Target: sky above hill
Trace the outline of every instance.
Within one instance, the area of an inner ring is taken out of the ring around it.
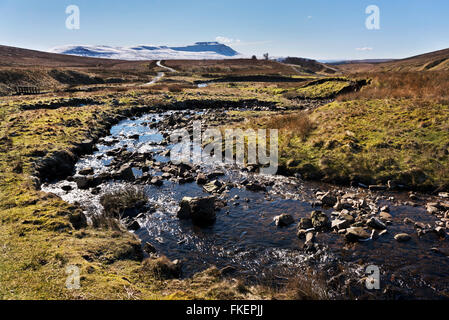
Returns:
[[[449,1],[445,0],[341,0],[280,0],[276,1],[256,0],[124,0],[39,0],[0,0],[0,44],[46,51],[53,47],[70,44],[129,46],[148,44],[173,46],[190,44],[199,41],[220,41],[247,55],[268,53],[272,56],[297,56],[318,59],[352,59],[401,58],[449,47]],[[71,15],[65,13],[68,5],[77,5],[80,11],[79,29],[67,29],[65,20]],[[379,19],[369,20],[371,26],[376,26],[375,22],[379,21],[379,29],[368,29],[365,22],[374,12],[366,13],[366,7],[376,5],[379,9]]]

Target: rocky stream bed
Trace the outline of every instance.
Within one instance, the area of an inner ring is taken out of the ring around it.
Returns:
[[[148,256],[164,255],[180,264],[183,278],[214,265],[225,274],[251,282],[281,286],[297,275],[311,269],[324,275],[329,297],[397,299],[404,298],[449,298],[449,244],[447,234],[449,226],[449,199],[447,194],[431,195],[392,190],[370,190],[361,186],[351,188],[304,181],[298,176],[260,175],[256,167],[175,164],[170,161],[169,154],[171,147],[168,137],[174,129],[191,127],[194,120],[202,121],[205,127],[210,120],[225,123],[227,117],[225,109],[154,112],[126,119],[111,128],[109,136],[100,139],[93,152],[82,157],[75,165],[76,173],[64,180],[44,183],[41,187],[43,191],[54,193],[70,203],[77,203],[82,206],[88,219],[101,214],[104,209],[100,202],[103,195],[121,189],[143,188],[148,200],[144,203],[139,203],[121,213],[121,223],[142,240],[142,247]],[[365,289],[366,267],[371,265],[379,267],[381,286],[380,290]]]

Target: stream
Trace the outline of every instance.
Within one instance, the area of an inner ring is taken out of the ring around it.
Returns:
[[[299,177],[265,176],[242,167],[217,165],[213,166],[200,165],[192,167],[188,174],[193,178],[180,180],[175,174],[164,174],[163,166],[171,166],[167,151],[172,147],[166,138],[173,128],[191,124],[192,119],[205,119],[216,116],[216,111],[201,110],[197,111],[178,111],[146,114],[140,117],[124,120],[111,128],[109,136],[99,140],[94,153],[81,158],[76,165],[76,176],[87,169],[93,177],[110,173],[123,164],[124,155],[131,154],[125,162],[131,166],[135,179],[106,179],[94,187],[80,189],[73,178],[42,185],[42,190],[56,194],[69,203],[81,203],[87,216],[100,214],[102,210],[100,199],[103,194],[121,188],[142,187],[148,197],[149,207],[137,216],[139,228],[133,231],[142,241],[142,245],[148,242],[156,248],[157,252],[171,259],[182,260],[182,277],[189,277],[211,266],[227,270],[231,275],[252,283],[268,283],[276,286],[284,284],[290,278],[310,268],[325,274],[330,297],[383,298],[387,299],[414,298],[447,298],[449,294],[449,274],[448,239],[442,239],[430,232],[420,238],[416,234],[416,225],[403,223],[405,218],[433,227],[439,220],[426,212],[425,203],[435,198],[421,194],[415,204],[410,203],[408,194],[404,192],[383,191],[375,192],[360,188],[338,187],[321,183],[302,181]],[[317,196],[328,191],[356,202],[363,200],[369,211],[378,212],[381,206],[388,206],[391,217],[386,234],[363,242],[347,243],[342,235],[334,231],[316,233],[314,250],[305,250],[304,240],[297,237],[297,223],[301,218],[308,217],[313,210],[321,210],[331,218],[336,210],[317,204]],[[193,179],[199,172],[206,174],[209,180],[218,180],[227,188],[216,197],[224,204],[217,212],[215,224],[207,227],[198,227],[189,220],[180,220],[176,215],[182,197],[203,197],[211,195]],[[365,268],[370,265],[378,266],[381,273],[381,290],[367,290],[360,284],[365,276]],[[290,214],[296,222],[286,227],[277,227],[273,218],[282,214]],[[266,185],[266,191],[251,191],[244,187],[248,182]],[[411,235],[411,241],[400,243],[393,238],[395,234],[405,232]],[[147,176],[161,178],[163,182],[161,186],[148,182]],[[166,120],[175,117],[182,118],[181,122],[170,123]]]

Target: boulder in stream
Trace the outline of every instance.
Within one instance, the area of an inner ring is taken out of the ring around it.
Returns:
[[[311,214],[311,219],[313,227],[317,230],[324,230],[329,228],[330,225],[328,216],[327,215],[320,211],[313,211]]]
[[[206,192],[210,193],[219,192],[223,185],[220,181],[216,180],[214,180],[204,185],[203,188]]]
[[[180,203],[180,208],[176,216],[180,219],[192,219],[192,221],[195,225],[204,226],[210,225],[214,223],[216,219],[215,208],[215,197],[211,196],[210,197],[198,198],[184,197]]]
[[[345,240],[349,242],[356,242],[360,240],[370,239],[370,235],[361,227],[352,227],[347,229],[346,228]]]
[[[126,164],[122,166],[121,166],[119,170],[115,173],[114,177],[119,179],[127,181],[131,181],[135,180],[135,177],[133,172],[131,166],[130,166]]]
[[[394,236],[394,239],[399,242],[406,242],[410,240],[411,238],[411,236],[409,234],[405,233],[399,233]]]
[[[276,226],[283,227],[291,225],[293,222],[294,224],[294,219],[291,215],[287,214],[282,214],[280,215],[275,217],[274,219]]]
[[[383,222],[378,219],[374,217],[372,217],[367,221],[367,225],[372,228],[375,229],[379,230],[383,230],[387,228],[386,226]]]

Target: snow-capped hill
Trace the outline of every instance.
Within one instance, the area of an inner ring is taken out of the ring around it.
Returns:
[[[197,52],[214,52],[218,54],[230,57],[232,57],[240,54],[230,47],[226,45],[222,44],[218,42],[198,42],[193,45],[182,47],[171,47],[172,50],[180,51]]]
[[[71,55],[90,57],[115,59],[130,60],[146,60],[179,59],[215,59],[242,58],[243,56],[229,46],[216,42],[198,42],[194,44],[182,47],[171,47],[163,46],[143,45],[132,47],[91,46],[90,45],[64,46],[54,48],[49,52]]]

